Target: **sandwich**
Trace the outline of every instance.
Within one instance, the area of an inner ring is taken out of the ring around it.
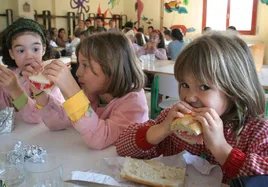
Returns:
[[[126,157],[120,174],[121,178],[135,182],[140,184],[158,187],[183,187],[184,185],[185,176],[186,172],[186,168],[181,168],[165,166],[163,163],[157,161],[149,160],[145,160],[135,159],[128,157]]]
[[[198,121],[194,120],[192,116],[190,115],[184,115],[184,117],[182,118],[178,118],[173,121],[170,128],[177,136],[178,137],[184,141],[190,144],[203,144],[202,127],[202,126]]]
[[[54,84],[54,83],[48,80],[42,73],[44,71],[40,71],[42,72],[38,72],[40,73],[36,75],[29,76],[29,79],[32,85],[34,85],[37,89],[41,90],[45,90],[52,89],[52,88]],[[69,67],[70,67],[71,63],[71,59],[66,57],[58,59],[61,61]],[[44,67],[49,64],[54,60],[56,59],[52,59],[50,60],[44,61],[43,63],[43,67]]]

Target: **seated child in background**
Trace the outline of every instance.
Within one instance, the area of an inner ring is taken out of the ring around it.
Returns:
[[[164,38],[162,34],[159,30],[152,30],[154,31],[150,32],[149,38],[149,42],[143,47],[138,50],[136,54],[137,54],[139,58],[141,55],[154,54],[155,54],[155,57],[160,60],[167,60],[167,56],[165,48],[165,43]]]
[[[165,156],[177,154],[184,150],[196,155],[205,154],[208,161],[212,164],[216,164],[221,166],[223,171],[223,182],[228,183],[233,177],[242,176],[264,174],[268,174],[268,121],[264,119],[265,107],[265,98],[263,89],[258,79],[253,59],[249,49],[246,43],[236,36],[228,36],[223,33],[215,33],[211,33],[197,38],[185,47],[176,60],[174,70],[176,79],[179,83],[179,93],[181,101],[172,107],[165,110],[161,113],[155,121],[150,120],[142,124],[133,124],[120,135],[116,145],[118,154],[122,156],[129,156],[139,158],[150,158],[157,157],[163,154]],[[177,137],[170,129],[170,125],[175,118],[182,118],[185,114],[191,114],[195,119],[201,123],[203,132],[204,145],[197,144],[193,145],[187,143]]]
[[[69,125],[63,125],[57,122],[47,127],[53,130],[59,130],[64,129],[72,125],[78,131],[89,148],[96,149],[103,149],[115,143],[119,136],[119,134],[131,124],[144,122],[148,120],[148,108],[145,94],[143,89],[144,85],[144,75],[137,58],[132,50],[128,40],[125,36],[118,32],[106,32],[92,35],[84,39],[77,47],[77,53],[79,66],[76,75],[77,75],[80,86],[76,83],[68,68],[63,64],[57,60],[50,64],[45,66],[43,74],[58,86],[67,100],[63,105],[64,109],[59,105],[54,104],[54,109],[58,109],[57,114],[71,120]],[[79,89],[81,85],[83,90]]]
[[[3,50],[3,62],[9,67],[0,66],[0,109],[13,106],[16,108],[16,116],[21,116],[23,120],[29,123],[39,123],[42,121],[50,123],[56,123],[57,121],[52,120],[48,121],[42,116],[45,114],[43,110],[38,110],[35,100],[39,100],[40,98],[45,97],[49,99],[52,98],[59,104],[65,101],[59,89],[56,87],[49,93],[45,93],[37,89],[33,86],[22,76],[21,72],[27,68],[35,70],[35,72],[39,72],[42,67],[42,57],[46,56],[46,50],[47,48],[45,32],[38,23],[30,19],[21,18],[11,24],[4,32],[3,43],[2,42]],[[53,110],[47,116],[53,116]]]

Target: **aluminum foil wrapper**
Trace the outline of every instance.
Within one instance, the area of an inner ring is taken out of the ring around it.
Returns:
[[[21,141],[18,141],[14,146],[13,151],[7,154],[7,158],[9,162],[10,163],[16,165],[16,164],[20,164],[21,161],[22,163],[21,158],[22,154],[23,144]]]
[[[41,159],[43,155],[47,154],[46,150],[41,147],[37,145],[27,145],[23,147],[23,143],[20,141],[18,141],[14,146],[14,151],[8,154],[7,157],[9,161],[9,163],[16,164],[20,164],[18,163],[23,162],[30,158],[34,157],[34,159]],[[23,160],[19,159],[21,158],[21,154],[23,154],[24,158]]]
[[[30,158],[34,157],[34,159],[37,159],[42,158],[43,155],[47,154],[46,150],[41,147],[42,146],[34,145],[28,145],[24,147],[24,159],[25,161]]]
[[[14,128],[15,124],[14,123],[15,114],[14,113],[14,108],[12,107],[6,107],[6,108],[0,111],[0,134],[5,133],[11,132]]]

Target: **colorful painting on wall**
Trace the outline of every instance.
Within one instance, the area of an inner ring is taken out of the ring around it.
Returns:
[[[195,32],[196,30],[196,29],[192,27],[188,28],[184,25],[174,25],[170,27],[171,30],[175,28],[180,29],[183,33],[185,36],[188,31],[188,33],[191,32]]]
[[[88,13],[90,9],[89,5],[86,4],[89,3],[89,0],[70,0],[70,7],[75,10],[76,9],[77,9],[77,13],[80,13],[78,14],[85,12],[83,13]]]
[[[178,1],[170,1],[164,4],[165,10],[167,13],[176,12],[179,14],[187,14],[188,12],[187,8],[185,6],[189,5],[188,4],[188,0],[183,0],[183,2],[180,0],[176,0]]]
[[[97,16],[99,16],[103,17],[104,20],[103,25],[108,25],[109,23],[105,21],[105,19],[107,16],[108,10],[112,16],[111,10],[110,12],[108,8],[103,14],[101,11],[100,3],[99,6],[97,10]]]
[[[144,8],[144,5],[142,1],[141,0],[137,0],[137,2],[135,4],[135,10],[137,13],[137,17],[138,27],[140,27],[140,21],[142,12]]]
[[[261,2],[267,5],[268,5],[268,0],[261,0]]]
[[[108,5],[111,4],[112,8],[112,9],[117,5],[119,5],[120,0],[109,0]]]
[[[143,21],[148,24],[150,25],[151,23],[152,25],[153,19],[150,19],[146,17],[143,15],[142,17],[142,21]]]

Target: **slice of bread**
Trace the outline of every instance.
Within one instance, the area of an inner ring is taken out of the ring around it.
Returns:
[[[183,187],[184,183],[186,168],[182,168],[170,167],[166,166],[162,163],[157,161],[147,160],[143,160],[135,159],[128,157],[126,157],[120,176],[125,179],[133,181],[142,184],[158,187]]]

